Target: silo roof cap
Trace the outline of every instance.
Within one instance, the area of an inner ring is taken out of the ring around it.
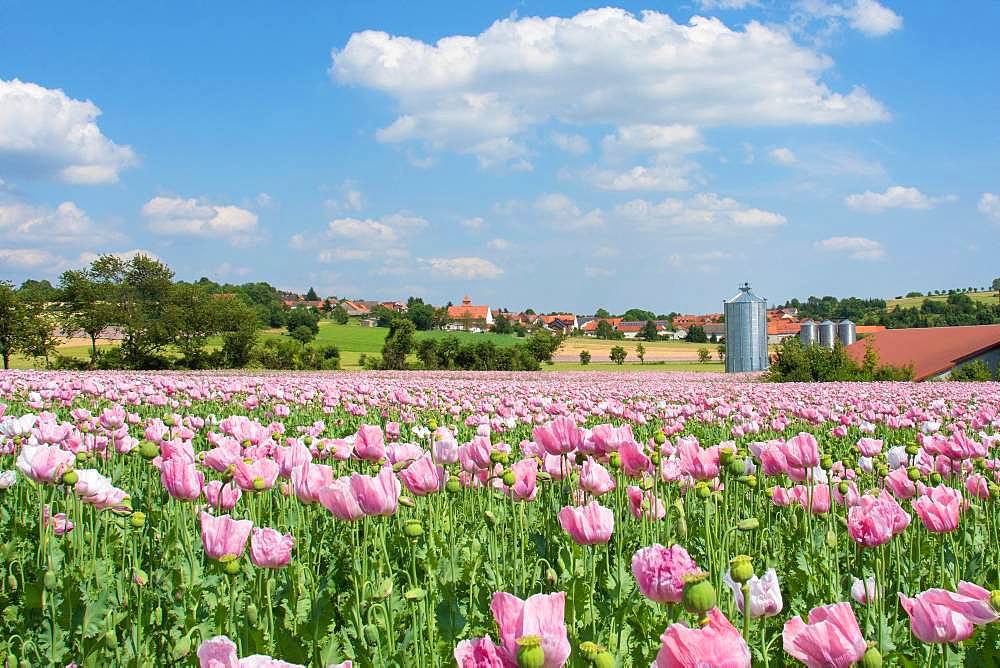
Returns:
[[[757,296],[752,292],[748,283],[746,283],[740,287],[740,292],[725,302],[728,304],[739,303],[755,303],[766,302],[766,299]]]

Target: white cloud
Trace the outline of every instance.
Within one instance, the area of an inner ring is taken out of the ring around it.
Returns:
[[[793,151],[786,147],[780,147],[774,149],[769,152],[769,156],[776,162],[781,164],[788,165],[793,164],[797,162],[797,158]]]
[[[427,220],[421,217],[413,215],[403,211],[383,216],[380,220],[387,225],[398,231],[406,231],[424,228],[429,224]]]
[[[394,230],[384,223],[372,219],[338,218],[328,223],[328,233],[333,236],[376,242],[389,242],[398,240],[398,236]]]
[[[880,242],[863,237],[837,236],[815,242],[815,247],[825,251],[847,253],[848,259],[869,261],[882,259],[885,254],[884,248]]]
[[[579,156],[589,152],[591,147],[588,140],[580,134],[569,134],[554,132],[550,136],[552,143],[557,146],[560,150],[570,154]]]
[[[863,193],[850,195],[845,198],[846,205],[853,210],[869,213],[877,213],[892,209],[900,209],[923,210],[930,209],[940,203],[957,199],[953,196],[935,197],[929,197],[914,187],[892,186],[883,193],[878,193],[867,191]]]
[[[594,168],[588,172],[589,180],[593,186],[603,190],[616,191],[655,191],[676,192],[690,190],[691,186],[687,176],[696,167],[691,164],[656,164],[649,166],[638,165],[624,171]]]
[[[233,276],[244,277],[250,274],[252,270],[250,267],[234,265],[228,262],[223,262],[215,268],[215,275],[223,278]]]
[[[300,233],[294,233],[289,239],[288,243],[288,247],[294,249],[302,249],[306,247],[307,243],[306,239],[304,235]]]
[[[37,206],[19,201],[0,201],[0,236],[6,240],[16,240],[28,242],[67,243],[113,238],[117,236],[97,228],[87,214],[72,201],[63,202],[54,209],[43,206]]]
[[[978,203],[977,207],[980,212],[1000,221],[1000,196],[992,193],[983,193]]]
[[[337,247],[337,248],[322,250],[318,256],[318,260],[322,263],[327,263],[335,261],[366,261],[371,259],[373,251],[364,249],[352,249]]]
[[[376,138],[382,142],[422,141],[430,150],[447,149],[476,154],[483,163],[522,160],[527,150],[519,137],[535,126],[554,120],[573,125],[717,125],[854,124],[888,120],[884,106],[857,85],[846,92],[832,91],[821,77],[832,65],[830,58],[796,42],[787,30],[752,21],[740,29],[731,29],[718,19],[695,17],[687,24],[676,23],[666,14],[648,10],[637,17],[622,9],[606,8],[585,11],[569,18],[513,17],[497,21],[478,36],[447,36],[433,44],[372,30],[354,33],[343,48],[332,50],[331,76],[341,84],[362,86],[382,91],[394,99],[400,115],[390,125],[378,131]]]
[[[346,181],[339,186],[339,190],[342,191],[342,196],[338,198],[333,198],[327,199],[324,203],[327,209],[332,212],[349,211],[357,212],[363,210],[365,203],[364,195],[359,189],[355,187],[351,181]]]
[[[713,193],[701,193],[687,200],[669,198],[657,203],[640,199],[632,200],[616,207],[616,214],[625,221],[639,226],[659,229],[670,228],[695,228],[701,230],[717,230],[740,228],[773,228],[785,225],[788,221],[783,215],[753,207],[747,207],[732,198],[725,198]]]
[[[15,80],[0,80],[0,162],[15,173],[52,178],[71,183],[86,184],[112,183],[118,181],[120,171],[137,163],[137,158],[130,146],[118,145],[103,135],[95,120],[102,112],[93,102],[71,99],[62,90],[45,88],[36,84]]]
[[[84,265],[88,265],[103,255],[109,255],[120,259],[127,262],[138,256],[144,256],[152,260],[160,261],[159,257],[150,251],[143,249],[132,249],[132,250],[116,252],[105,252],[101,253],[87,252],[82,253],[79,258],[79,264]]]
[[[602,141],[602,148],[606,153],[663,152],[682,154],[697,152],[704,148],[700,132],[695,126],[675,124],[669,125],[660,125],[645,123],[619,127],[614,134],[606,135]]]
[[[468,280],[497,278],[504,273],[503,269],[488,260],[477,257],[454,257],[450,258],[431,258],[420,261],[428,266],[431,272],[439,277],[451,279],[464,279]]]
[[[146,219],[149,229],[157,234],[224,238],[234,243],[246,243],[256,239],[258,218],[256,214],[246,209],[231,205],[216,205],[203,199],[157,196],[148,201],[142,208],[142,215]]]
[[[585,213],[566,195],[559,193],[546,193],[537,199],[534,206],[536,210],[547,223],[560,228],[588,228],[602,225],[604,221],[602,211],[598,208]]]
[[[506,250],[510,248],[511,242],[505,239],[501,238],[495,238],[497,239],[490,240],[487,244],[488,247],[495,250]]]
[[[727,10],[736,10],[759,5],[759,0],[696,0],[699,7],[704,10],[714,10],[718,9]]]
[[[63,266],[66,263],[64,259],[54,255],[50,251],[39,249],[0,249],[0,262],[5,263],[17,268],[28,269],[34,269],[45,266],[50,268]]]
[[[473,217],[460,220],[460,225],[469,229],[476,230],[481,229],[485,224],[485,220],[481,217]]]
[[[831,28],[836,28],[840,21],[846,21],[853,28],[869,36],[875,37],[883,36],[901,28],[903,23],[903,18],[876,0],[847,0],[843,1],[827,0],[800,0],[797,7],[807,15],[827,22]]]

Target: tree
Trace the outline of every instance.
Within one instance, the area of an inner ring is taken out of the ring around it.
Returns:
[[[717,347],[717,355],[720,362],[724,361],[726,353],[726,347],[724,343],[720,343]]]
[[[382,367],[386,369],[406,369],[406,356],[413,350],[415,329],[413,322],[407,318],[397,317],[391,321],[388,333],[382,349]]]
[[[591,358],[591,353],[586,350],[581,350],[579,354],[580,365],[589,365]]]
[[[291,338],[295,339],[304,345],[310,343],[315,337],[315,335],[309,327],[304,325],[300,325],[293,330],[290,334]]]
[[[143,255],[137,255],[126,261],[116,256],[106,255],[94,260],[90,269],[91,274],[108,288],[108,302],[114,307],[112,323],[121,329],[123,337],[121,348],[123,358],[132,368],[143,368],[152,363],[154,357],[167,346],[175,342],[176,333],[172,328],[172,315],[167,309],[170,293],[173,287],[173,272],[163,263]]]
[[[994,291],[1000,291],[1000,278],[994,278],[991,284],[991,289]]]
[[[331,316],[335,323],[342,325],[347,325],[349,318],[347,311],[342,305],[338,304],[332,309]]]
[[[47,280],[39,280],[28,279],[23,282],[17,290],[18,296],[22,301],[31,303],[46,304],[52,302],[57,301],[59,297],[59,291]]]
[[[599,319],[605,319],[611,317],[609,312],[603,308],[598,308],[595,313],[595,317]]]
[[[509,334],[513,332],[513,327],[510,322],[505,316],[501,314],[494,320],[493,331],[498,334]]]
[[[435,323],[435,310],[433,306],[423,303],[422,299],[417,299],[411,298],[406,315],[414,324],[417,331],[426,331],[432,329]]]
[[[534,332],[528,339],[526,343],[529,352],[539,363],[543,362],[552,363],[552,356],[562,343],[562,336],[552,334],[547,331],[542,329]]]
[[[609,321],[603,319],[598,322],[595,333],[598,339],[607,340],[622,339],[622,333],[615,330]]]
[[[622,319],[626,321],[640,321],[655,320],[657,316],[653,312],[643,309],[633,308],[628,310],[623,314]]]
[[[319,334],[319,319],[316,314],[307,309],[301,308],[295,308],[290,311],[286,319],[286,329],[290,334],[300,327],[304,326],[310,329],[314,335]]]
[[[305,300],[310,301],[319,301],[320,299],[313,287],[310,287],[305,297]]]
[[[621,346],[613,346],[610,351],[610,357],[611,361],[619,365],[623,364],[627,356],[627,351]]]
[[[38,358],[44,358],[46,368],[50,367],[50,355],[54,353],[58,347],[60,341],[56,334],[56,323],[45,311],[43,304],[39,303],[25,303],[25,308],[21,322],[20,351],[31,357]]]
[[[114,320],[113,308],[108,299],[109,295],[108,285],[100,282],[87,270],[69,270],[62,274],[59,282],[60,286],[64,329],[69,337],[80,330],[91,339],[91,358],[96,358],[96,341]]]
[[[14,291],[13,286],[8,282],[0,281],[0,356],[2,356],[4,369],[9,369],[10,357],[18,351],[23,338],[24,325],[26,310],[23,303]]]
[[[654,341],[658,339],[658,334],[656,322],[650,318],[646,322],[641,334],[642,338],[648,341]]]
[[[686,340],[691,343],[707,343],[708,340],[704,328],[698,325],[692,325],[687,331],[687,335]]]
[[[711,355],[709,350],[703,347],[698,349],[698,358],[701,363],[707,363],[711,359]]]
[[[644,364],[644,358],[646,350],[642,342],[637,344],[635,352],[640,361],[640,364]]]
[[[962,381],[981,382],[994,380],[989,366],[981,359],[964,364],[953,369],[949,375],[949,379],[953,381]]]

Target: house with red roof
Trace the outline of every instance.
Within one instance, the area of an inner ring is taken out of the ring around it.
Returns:
[[[473,305],[469,296],[465,295],[460,306],[449,306],[447,311],[448,317],[452,322],[444,327],[449,330],[485,331],[494,324],[493,315],[488,305]]]
[[[865,338],[847,347],[846,352],[855,362],[862,363],[868,346],[873,348],[878,357],[880,364],[901,367],[912,366],[914,381],[946,379],[954,369],[976,361],[982,361],[989,367],[992,374],[996,375],[1000,364],[1000,324],[928,328],[886,329],[867,334]]]

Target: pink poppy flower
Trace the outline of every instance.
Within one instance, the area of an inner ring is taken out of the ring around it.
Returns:
[[[899,593],[900,603],[910,618],[912,633],[921,641],[929,643],[953,643],[963,641],[971,637],[976,625],[988,624],[998,620],[997,612],[990,606],[990,591],[969,582],[960,582],[956,593],[941,589],[930,589],[911,598]]]
[[[365,513],[362,509],[351,485],[350,478],[344,477],[332,481],[330,485],[320,490],[318,495],[320,503],[338,519],[348,521],[354,521],[364,517]]]
[[[961,492],[943,484],[929,489],[928,493],[917,498],[912,501],[912,507],[928,531],[935,533],[945,533],[953,531],[958,527],[960,511],[963,499]]]
[[[386,453],[384,442],[384,437],[381,428],[377,426],[367,425],[361,425],[358,430],[354,444],[354,455],[362,460],[375,461],[380,461],[385,457]]]
[[[616,483],[606,468],[596,461],[588,458],[583,464],[580,471],[580,487],[587,492],[594,496],[600,496],[615,489]]]
[[[253,523],[249,520],[234,520],[229,515],[213,516],[202,511],[201,516],[201,535],[204,549],[207,556],[214,560],[220,560],[226,557],[231,558],[239,558],[244,551]]]
[[[425,454],[398,473],[399,478],[409,491],[416,496],[423,496],[441,491],[447,476],[443,467],[435,464],[432,460],[430,452]]]
[[[194,463],[182,458],[168,459],[163,462],[160,469],[160,475],[161,483],[172,497],[181,500],[192,501],[198,499],[201,495],[204,482],[204,474],[198,471]]]
[[[395,514],[401,490],[401,484],[392,470],[392,466],[387,464],[382,467],[377,477],[368,476],[355,473],[351,475],[350,484],[360,506],[366,515],[380,515],[385,516]]]
[[[460,641],[454,651],[454,657],[458,668],[516,668],[517,664],[510,660],[502,648],[497,647],[489,636]]]
[[[329,466],[306,462],[291,471],[291,486],[296,497],[304,504],[309,504],[319,501],[319,492],[333,481],[333,469]]]
[[[678,623],[671,624],[661,636],[662,645],[651,668],[749,668],[751,664],[751,656],[749,648],[739,632],[718,608],[714,608],[707,613],[708,624],[702,627],[694,628]]]
[[[536,594],[525,600],[504,592],[497,592],[492,597],[491,610],[498,627],[501,644],[508,660],[515,665],[518,648],[517,640],[526,636],[537,636],[544,653],[543,668],[561,668],[568,659],[571,649],[565,624],[565,592],[559,592],[552,594]]]
[[[226,636],[216,636],[203,641],[197,651],[199,662],[199,668],[304,668],[303,664],[294,664],[279,660],[263,655],[253,655],[240,659],[238,656],[236,644]]]
[[[257,567],[275,569],[284,567],[290,564],[294,540],[290,533],[283,534],[269,527],[252,527],[250,541],[250,555],[252,563]]]
[[[207,483],[204,487],[204,493],[209,506],[216,511],[228,511],[235,507],[242,494],[242,490],[231,482],[223,484],[221,481],[214,480]]]
[[[233,481],[245,491],[260,491],[272,488],[277,480],[279,469],[278,464],[273,460],[264,458],[250,461],[241,460],[237,462],[233,471]]]
[[[664,518],[666,514],[666,509],[662,501],[653,494],[651,490],[645,491],[636,486],[629,486],[626,491],[629,502],[630,511],[636,519],[656,520],[660,520]]]
[[[16,460],[16,467],[27,477],[37,482],[44,483],[58,483],[66,472],[72,469],[76,456],[71,452],[64,450],[57,446],[40,444],[38,445],[24,444]]]
[[[601,506],[598,500],[594,500],[584,507],[566,506],[559,511],[558,518],[561,526],[575,542],[581,545],[591,545],[608,543],[612,534],[614,526],[614,514],[611,509]]]
[[[685,576],[703,572],[682,546],[674,544],[669,548],[656,544],[637,550],[632,558],[631,569],[641,593],[649,599],[659,603],[679,603],[682,598]]]
[[[847,668],[861,660],[867,648],[856,618],[850,604],[844,602],[815,607],[810,611],[808,624],[804,622],[800,616],[793,617],[785,623],[782,636],[785,652],[803,663],[810,668]]]
[[[535,459],[522,459],[510,466],[515,478],[515,482],[508,490],[516,500],[523,501],[533,501],[537,495],[537,480],[538,464]]]
[[[566,416],[560,416],[543,426],[534,427],[532,433],[534,441],[543,447],[549,454],[558,455],[570,453],[581,447],[583,443],[583,434],[573,419]]]

